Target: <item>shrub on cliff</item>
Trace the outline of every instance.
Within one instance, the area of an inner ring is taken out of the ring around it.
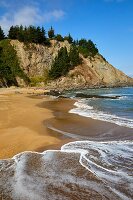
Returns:
[[[82,39],[80,40],[79,40],[78,44],[79,48],[79,52],[85,57],[89,57],[87,56],[94,57],[98,52],[98,50],[95,44],[90,40],[87,41],[86,39]]]

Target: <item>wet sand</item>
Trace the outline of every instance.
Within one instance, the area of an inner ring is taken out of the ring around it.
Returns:
[[[76,140],[95,140],[99,141],[116,140],[129,140],[133,139],[133,130],[130,128],[128,128],[116,125],[117,124],[92,119],[87,117],[83,117],[76,114],[69,113],[69,110],[73,108],[75,100],[67,99],[57,99],[57,100],[50,102],[52,101],[46,101],[39,105],[41,107],[47,108],[52,110],[55,117],[53,119],[49,119],[44,121],[45,126],[49,127],[49,129],[57,130],[58,134],[62,134],[68,137],[70,137]]]

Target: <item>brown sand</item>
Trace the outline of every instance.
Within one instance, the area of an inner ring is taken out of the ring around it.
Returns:
[[[23,94],[1,94],[0,97],[0,159],[7,158],[11,157],[20,152],[25,151],[30,151],[38,149],[42,146],[45,147],[57,144],[60,144],[60,139],[51,135],[49,135],[48,130],[43,124],[43,120],[52,118],[53,116],[52,111],[49,110],[44,108],[41,108],[37,106],[36,105],[44,101],[44,99],[42,99],[30,98]]]

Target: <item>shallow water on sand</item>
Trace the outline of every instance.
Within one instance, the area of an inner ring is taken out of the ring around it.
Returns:
[[[0,190],[1,198],[6,199],[12,199],[16,200],[20,199],[25,200],[45,200],[50,199],[57,200],[73,200],[104,199],[127,200],[132,199],[133,180],[132,176],[133,150],[132,151],[133,145],[131,142],[101,142],[80,141],[76,142],[72,142],[62,146],[61,150],[49,150],[42,153],[28,152],[22,153],[17,155],[10,160],[4,160],[0,162]]]

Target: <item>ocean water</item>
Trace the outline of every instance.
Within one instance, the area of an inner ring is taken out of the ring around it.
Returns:
[[[90,89],[75,91],[67,92],[66,95],[73,98],[74,98],[77,92],[81,93],[88,94],[92,95],[93,94],[105,96],[120,96],[120,98],[116,99],[103,99],[97,98],[85,99],[77,98],[77,102],[75,104],[76,108],[73,108],[70,112],[70,113],[74,113],[83,116],[92,118],[117,124],[118,125],[126,127],[133,128],[133,88],[131,87],[129,88],[119,88],[99,89]]]

